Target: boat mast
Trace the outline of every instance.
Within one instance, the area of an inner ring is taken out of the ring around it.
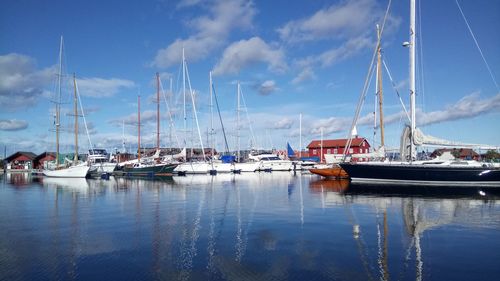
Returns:
[[[302,146],[302,113],[300,113],[299,118],[299,158],[301,158]]]
[[[182,64],[183,74],[182,72],[183,78],[183,110],[184,128],[184,134],[188,133],[187,132],[187,126],[186,107],[186,67],[185,58],[184,47],[182,50]]]
[[[74,158],[75,164],[78,160],[78,119],[77,100],[76,80],[76,76],[74,72],[73,76],[74,88],[74,109],[75,123],[74,127],[75,133],[75,153]]]
[[[416,27],[415,20],[416,22],[416,3],[415,5],[416,0],[410,0],[410,31],[409,54],[409,76],[410,98],[411,124],[410,131],[410,161],[414,160],[416,157],[415,143],[414,141],[416,129],[415,95],[416,91],[415,82],[415,49],[416,39],[415,35]]]
[[[379,107],[380,132],[381,136],[381,147],[385,146],[384,136],[384,132],[383,109],[383,103],[382,80],[382,67],[381,58],[382,54],[381,41],[381,32],[378,24],[376,25],[377,31],[378,44],[377,51],[377,88]]]
[[[140,161],[141,155],[141,151],[140,134],[140,123],[141,125],[140,118],[140,95],[138,95],[138,161]]]
[[[157,71],[156,75],[157,85],[157,141],[156,150],[159,151],[160,147],[160,102],[159,87],[160,89],[159,82],[159,74]]]
[[[240,87],[240,83],[238,80],[237,85],[237,126],[237,160],[239,163],[240,159],[240,91],[241,91]]]
[[[209,144],[211,148],[211,155],[212,159],[214,155],[214,145],[215,147],[214,140],[214,135],[213,116],[213,86],[212,75],[212,71],[209,71],[209,82],[210,104],[210,129],[210,142]]]
[[[56,116],[55,120],[56,132],[56,168],[59,164],[59,138],[60,116],[60,112],[61,96],[62,74],[62,63],[63,41],[63,36],[61,36],[60,42],[59,63],[58,84],[58,93],[56,103]]]

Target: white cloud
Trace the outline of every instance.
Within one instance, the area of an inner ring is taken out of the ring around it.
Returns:
[[[466,96],[461,99],[454,104],[448,106],[444,109],[430,112],[422,112],[418,107],[416,113],[417,125],[422,126],[464,119],[471,118],[492,112],[496,112],[500,111],[500,93],[490,98],[484,99],[480,99],[480,94],[477,92]],[[404,111],[399,112],[394,114],[388,115],[384,117],[384,124],[388,125],[389,124],[402,122],[409,122]],[[373,114],[368,114],[359,119],[358,124],[363,125],[373,125]]]
[[[500,111],[500,93],[490,98],[481,100],[478,92],[476,92],[464,97],[454,104],[443,110],[430,112],[428,113],[417,112],[417,121],[419,125],[426,125],[438,123],[475,117],[484,114],[491,112],[496,112]]]
[[[254,37],[247,40],[242,40],[232,44],[226,48],[221,59],[214,68],[213,75],[228,74],[236,74],[244,67],[261,62],[267,63],[269,70],[280,73],[284,71],[288,68],[284,59],[285,56],[283,50],[271,46],[258,37]]]
[[[347,128],[351,126],[352,118],[344,118],[332,117],[330,118],[317,120],[317,121],[313,123],[309,131],[309,133],[313,134],[317,136],[321,135],[321,132],[325,136],[330,134],[344,131],[347,135]]]
[[[346,59],[353,56],[361,51],[369,49],[371,42],[369,38],[363,37],[356,37],[358,38],[353,38],[349,40],[337,48],[334,48],[325,52],[318,56],[317,61],[324,67],[333,65],[333,64]]]
[[[288,118],[284,118],[278,121],[274,124],[274,129],[291,129],[294,123],[293,120],[292,120]]]
[[[218,0],[212,5],[208,5],[210,16],[204,16],[192,19],[186,24],[194,30],[194,34],[185,39],[178,38],[173,43],[157,52],[156,56],[151,65],[158,67],[168,67],[180,62],[182,52],[182,48],[185,48],[186,56],[190,61],[195,61],[206,57],[214,50],[223,46],[232,30],[239,29],[248,29],[252,27],[252,21],[256,11],[252,2],[244,0]],[[185,6],[195,3],[197,1],[184,1]]]
[[[277,86],[274,80],[269,80],[265,81],[259,85],[258,85],[257,89],[260,95],[268,95],[278,90]]]
[[[79,92],[82,96],[95,97],[110,97],[115,95],[121,90],[125,88],[130,88],[135,87],[135,83],[133,81],[115,78],[108,79],[98,78],[82,78],[77,80]]]
[[[287,42],[294,43],[329,38],[344,38],[354,36],[358,36],[373,26],[376,19],[380,17],[380,12],[374,0],[349,0],[318,11],[311,17],[289,22],[282,27],[278,29],[281,39]]]
[[[51,82],[55,76],[55,68],[51,67],[40,70],[36,69],[36,65],[35,60],[28,56],[14,53],[0,56],[0,106],[6,110],[14,110],[18,108],[22,108],[29,107],[35,104],[40,96],[45,92],[43,88]]]
[[[110,121],[109,122],[109,123],[117,125],[122,126],[123,123],[127,125],[131,125],[136,126],[138,123],[138,115],[135,113],[123,117],[114,119]],[[147,123],[154,121],[156,122],[157,112],[152,110],[148,110],[141,112],[141,125]]]
[[[292,84],[295,85],[302,83],[302,82],[316,79],[316,76],[312,68],[313,67],[306,67],[292,80]]]
[[[18,120],[14,119],[10,120],[7,120],[3,119],[5,120],[0,120],[0,130],[7,131],[17,131],[26,129],[28,126],[28,122],[24,120]]]

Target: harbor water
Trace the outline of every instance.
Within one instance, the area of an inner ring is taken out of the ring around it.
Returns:
[[[99,179],[62,179],[38,177],[25,173],[2,175],[0,182],[0,280],[339,280],[498,280],[500,273],[499,261],[500,245],[500,192],[495,190],[444,188],[417,188],[350,185],[348,181],[325,180],[315,175],[289,172],[176,176],[153,180],[121,178]]]

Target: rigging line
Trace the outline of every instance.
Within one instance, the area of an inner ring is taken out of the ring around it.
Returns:
[[[385,61],[386,60],[382,60],[384,66],[386,70],[392,85],[392,86],[396,93],[402,106],[406,116],[408,119],[408,121],[410,121],[410,117],[408,112],[406,108],[399,92],[394,81]]]
[[[458,4],[458,0],[455,0],[455,1],[460,12],[466,24],[469,31],[482,58],[491,77],[496,87],[497,92],[500,92],[500,89],[498,84],[496,81],[495,77],[490,68],[477,41],[475,36],[466,18],[459,3]]]
[[[163,86],[161,80],[160,81],[160,85],[161,91],[163,95],[164,101],[167,108],[167,110],[169,117],[169,122],[174,131],[174,136],[176,140],[177,144],[180,149],[181,145],[176,132],[175,125],[173,121],[173,119],[170,108],[168,104],[164,89],[163,90]]]
[[[89,143],[91,149],[93,150],[92,142],[91,141],[89,132],[85,116],[82,103],[81,100],[78,85],[76,79],[75,80],[75,85],[78,98],[78,100],[80,107],[86,130]]]
[[[212,84],[212,88],[214,96],[220,121],[225,143],[226,153],[229,154],[229,149],[227,140],[224,126],[223,124],[221,115],[219,107],[217,95],[215,89],[214,84]]]
[[[422,13],[421,10],[421,5],[422,1],[418,1],[418,7],[419,11],[418,14],[419,18],[418,23],[418,30],[417,35],[420,42],[420,44],[417,44],[419,48],[419,53],[420,55],[417,54],[417,58],[419,61],[419,66],[420,74],[419,72],[420,77],[419,81],[420,85],[421,101],[422,102],[421,107],[422,107],[422,111],[425,112],[425,79],[424,72],[425,74],[424,68],[423,37],[423,31],[422,24],[423,22],[421,18]]]
[[[244,107],[245,113],[247,120],[247,121],[249,125],[249,129],[251,134],[251,138],[254,146],[257,146],[257,141],[256,143],[255,135],[253,130],[252,123],[250,119],[248,114],[248,110],[244,96],[240,86],[240,88],[241,97]]]
[[[371,61],[366,78],[364,84],[361,96],[360,97],[350,129],[348,133],[348,140],[346,144],[343,157],[343,161],[345,161],[349,150],[352,143],[352,134],[353,130],[357,123],[361,109],[362,104],[364,100],[364,96],[365,96],[368,90],[368,86],[371,75],[370,73],[373,71],[373,67],[376,56],[378,51],[378,47],[380,46],[380,42],[384,29],[385,25],[391,6],[392,0],[389,0],[384,16],[382,24],[380,30],[380,35],[377,39],[376,45],[373,52]]]

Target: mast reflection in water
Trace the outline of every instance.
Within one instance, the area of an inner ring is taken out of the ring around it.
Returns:
[[[101,180],[37,178],[27,174],[7,174],[2,176],[0,188],[0,280],[497,280],[500,273],[497,262],[500,245],[500,212],[498,191],[473,189],[429,189],[350,185],[348,181],[323,180],[311,174],[275,173],[200,175],[152,180],[117,178]]]

